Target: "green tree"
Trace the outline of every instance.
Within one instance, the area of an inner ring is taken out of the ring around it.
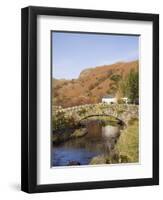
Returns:
[[[136,103],[136,102],[139,97],[139,73],[137,71],[131,70],[127,78],[126,83],[126,95],[129,99],[131,102],[132,103]]]
[[[121,79],[118,83],[117,91],[116,94],[117,100],[119,100],[124,97],[127,96],[127,92],[126,91],[127,85],[126,78],[121,78]]]
[[[112,80],[112,82],[108,91],[106,91],[110,94],[112,94],[116,95],[117,99],[120,100],[124,97],[128,97],[131,103],[136,103],[139,97],[139,75],[138,71],[134,70],[131,70],[127,76],[123,76],[118,74],[115,74],[111,76],[110,80]]]
[[[114,94],[115,95],[119,89],[119,83],[122,79],[122,76],[118,74],[113,74],[110,78],[110,79],[112,82],[110,85],[110,89],[108,91],[109,94]]]
[[[118,83],[121,79],[122,78],[121,75],[117,74],[113,74],[110,78],[110,80],[114,81]]]

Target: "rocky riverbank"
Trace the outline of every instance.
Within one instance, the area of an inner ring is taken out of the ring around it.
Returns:
[[[66,129],[56,130],[58,131],[53,131],[52,139],[53,145],[57,145],[64,142],[68,141],[69,139],[73,139],[82,137],[86,135],[87,133],[87,129],[85,128],[64,128]]]

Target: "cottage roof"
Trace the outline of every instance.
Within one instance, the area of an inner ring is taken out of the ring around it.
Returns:
[[[107,96],[103,96],[103,98],[116,98],[112,95],[105,95]]]

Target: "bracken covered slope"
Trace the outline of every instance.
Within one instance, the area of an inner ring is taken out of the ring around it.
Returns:
[[[134,61],[130,62],[121,62],[110,65],[98,66],[93,68],[89,68],[82,71],[77,79],[68,80],[62,79],[53,79],[52,82],[52,99],[53,105],[57,106],[68,107],[84,104],[95,103],[101,102],[102,97],[105,95],[113,93],[114,96],[114,92],[111,91],[112,83],[113,83],[112,76],[115,75],[120,75],[124,78],[131,70],[135,70],[137,71],[139,67],[139,62],[138,61]]]

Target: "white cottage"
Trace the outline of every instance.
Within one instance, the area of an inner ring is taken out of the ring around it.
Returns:
[[[117,98],[113,96],[109,95],[108,96],[104,96],[102,99],[102,102],[105,103],[112,104],[117,103]]]

